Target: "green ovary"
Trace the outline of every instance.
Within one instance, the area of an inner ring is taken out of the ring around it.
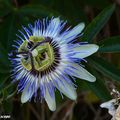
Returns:
[[[49,44],[51,43],[45,42],[47,43],[44,43],[38,46],[33,50],[31,52],[33,60],[33,62],[35,70],[40,71],[42,71],[48,68],[54,61],[54,54],[53,47]],[[24,56],[24,54],[21,58],[21,63],[23,67],[29,71],[32,70],[31,59],[29,55],[28,54],[25,58]],[[28,46],[28,42],[25,40],[20,47],[19,46],[18,52],[28,52],[29,50],[27,46]],[[37,44],[39,42],[44,40],[44,37],[36,37],[32,36],[28,39],[32,42],[33,42],[34,45],[33,46]]]

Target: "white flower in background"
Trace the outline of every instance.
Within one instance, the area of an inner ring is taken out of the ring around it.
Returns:
[[[76,94],[76,90],[74,82],[74,77],[77,77],[88,81],[93,82],[97,79],[96,78],[83,68],[80,62],[84,60],[84,58],[89,56],[97,51],[99,47],[97,45],[93,44],[88,44],[85,42],[79,42],[79,43],[75,40],[82,34],[80,34],[84,28],[85,27],[84,23],[80,23],[75,27],[71,29],[69,28],[65,29],[66,22],[61,21],[59,18],[53,18],[50,20],[44,19],[40,21],[41,20],[35,21],[34,25],[29,24],[28,27],[29,28],[23,27],[23,31],[19,31],[21,34],[21,36],[17,35],[18,36],[18,40],[14,41],[18,44],[13,46],[15,46],[15,49],[11,52],[10,57],[11,62],[12,60],[12,70],[13,74],[12,74],[14,81],[19,81],[18,88],[18,92],[22,91],[21,102],[24,103],[32,98],[32,96],[36,97],[40,93],[39,98],[42,99],[44,98],[48,105],[50,110],[54,111],[56,108],[55,96],[55,92],[56,88],[62,93],[72,100],[76,100],[77,96]]]
[[[108,113],[113,116],[115,115],[115,111],[116,111],[114,104],[116,101],[117,100],[113,99],[109,101],[101,104],[100,106],[101,108],[105,108],[108,109]]]
[[[101,108],[105,108],[108,109],[108,113],[112,116],[112,119],[110,120],[120,120],[120,106],[117,100],[115,99],[113,99],[109,101],[101,104],[100,106]]]
[[[120,105],[119,105],[116,111],[115,116],[115,120],[120,120]],[[113,118],[113,120],[114,120],[114,119]]]

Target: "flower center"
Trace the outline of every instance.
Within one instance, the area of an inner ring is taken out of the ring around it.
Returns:
[[[36,71],[43,71],[50,67],[54,62],[55,60],[55,55],[54,48],[51,43],[51,41],[52,39],[48,37],[47,38],[41,37],[30,36],[29,40],[30,40],[29,42],[25,40],[21,45],[18,50],[18,53],[22,53],[21,59],[21,63],[23,67],[29,71],[33,70]]]

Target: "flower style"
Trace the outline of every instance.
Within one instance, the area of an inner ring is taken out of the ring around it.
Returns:
[[[53,111],[56,109],[55,94],[56,87],[61,93],[62,93],[72,100],[76,100],[77,96],[76,94],[76,90],[74,82],[74,78],[77,77],[88,81],[93,82],[97,79],[96,78],[83,68],[80,62],[84,60],[84,58],[94,53],[98,50],[98,46],[94,44],[89,44],[85,42],[77,42],[76,39],[77,38],[82,35],[81,33],[85,26],[82,22],[72,29],[70,28],[64,29],[66,28],[66,24],[67,22],[62,21],[58,18],[52,18],[51,20],[45,19],[44,18],[41,22],[40,20],[35,21],[34,25],[29,24],[27,29],[25,26],[22,27],[24,31],[19,31],[21,35],[21,36],[17,35],[19,39],[15,41],[17,45],[12,45],[16,48],[11,52],[10,57],[10,59],[12,63],[12,77],[15,81],[19,81],[18,88],[18,92],[22,92],[21,98],[21,102],[24,103],[31,99],[33,95],[36,98],[39,93],[40,99],[45,99],[46,103],[47,103],[50,110]]]

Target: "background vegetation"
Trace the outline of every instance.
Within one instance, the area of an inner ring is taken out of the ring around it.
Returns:
[[[119,91],[120,81],[120,35],[120,0],[0,0],[0,115],[11,115],[11,120],[110,120],[111,116],[107,112],[107,111],[99,107],[100,103],[111,99],[110,93],[112,88],[116,87]],[[62,20],[67,20],[69,25],[73,26],[81,22],[85,22],[86,26],[83,37],[78,41],[86,41],[100,45],[100,48],[97,54],[87,58],[87,62],[86,67],[97,79],[96,83],[91,83],[77,79],[76,83],[78,86],[77,93],[78,91],[78,98],[76,102],[71,101],[67,98],[62,99],[58,91],[56,93],[57,109],[55,112],[50,112],[47,106],[43,101],[42,105],[40,102],[34,103],[33,101],[25,104],[21,104],[20,99],[20,94],[17,94],[17,83],[12,85],[10,74],[10,62],[8,59],[8,54],[12,48],[13,41],[16,39],[16,34],[18,33],[18,29],[21,29],[21,25],[27,26],[28,23],[33,23],[37,19],[41,19],[47,17],[51,17],[54,16],[60,16]]]

